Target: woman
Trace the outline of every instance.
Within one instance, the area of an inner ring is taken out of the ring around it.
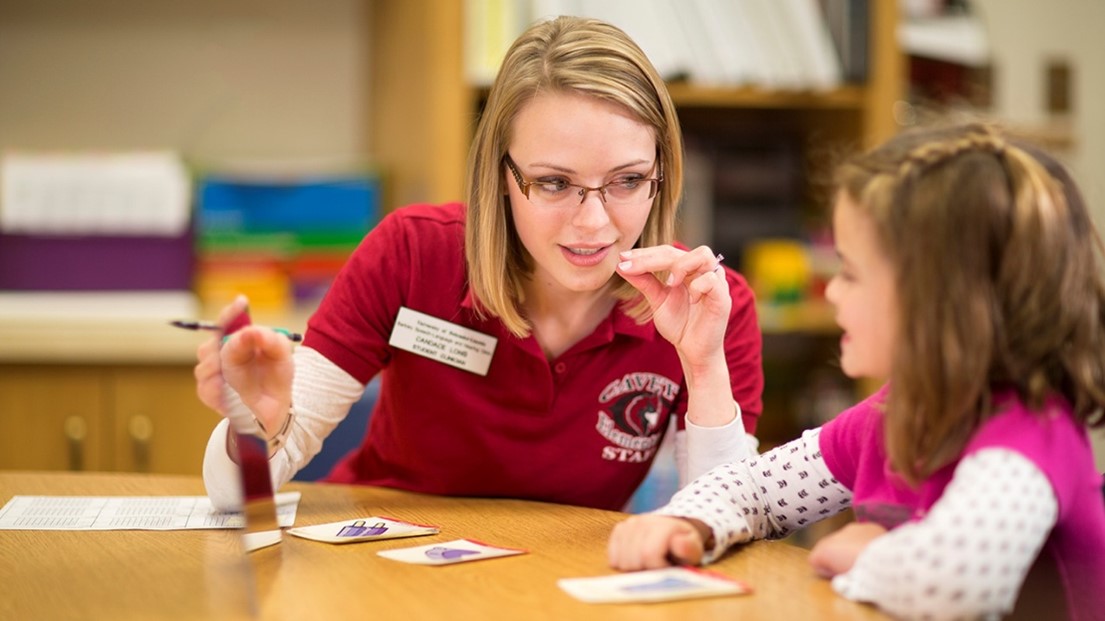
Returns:
[[[690,251],[673,244],[676,208],[682,187],[682,144],[676,112],[661,79],[640,49],[622,31],[601,21],[565,17],[533,25],[508,51],[477,130],[470,157],[467,204],[409,206],[392,212],[363,240],[310,320],[303,345],[292,355],[289,343],[270,330],[254,327],[238,331],[221,348],[215,339],[201,347],[196,373],[200,398],[246,430],[260,428],[271,441],[274,485],[279,486],[309,461],[377,372],[382,376],[381,394],[362,445],[334,468],[330,481],[381,485],[436,494],[516,497],[613,509],[621,508],[645,475],[671,419],[678,421],[677,450],[684,481],[750,448],[744,433],[754,431],[762,387],[759,334],[752,295],[744,280],[704,246]],[[233,504],[235,478],[224,421],[212,436],[205,459],[205,480],[215,505]],[[223,323],[246,306],[240,299],[223,311]],[[223,403],[224,378],[233,391]]]

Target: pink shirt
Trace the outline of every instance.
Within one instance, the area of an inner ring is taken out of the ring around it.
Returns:
[[[305,343],[363,383],[381,372],[382,391],[363,444],[335,467],[328,480],[381,485],[438,494],[526,498],[620,510],[644,476],[672,415],[682,424],[687,400],[682,368],[675,350],[649,322],[641,326],[617,308],[594,331],[558,358],[548,362],[535,338],[515,339],[497,319],[479,319],[475,314],[464,267],[464,206],[413,206],[394,211],[373,230],[355,252],[309,323]],[[402,306],[498,338],[487,376],[482,377],[388,345],[396,314]],[[741,405],[746,431],[753,432],[762,405],[761,341],[752,293],[741,275],[726,269],[733,305],[725,342],[734,399]]]
[[[1098,618],[1101,594],[1105,588],[1105,499],[1102,495],[1102,477],[1095,467],[1087,430],[1073,418],[1069,405],[1059,397],[1049,401],[1043,413],[1032,412],[1010,392],[995,393],[1000,412],[983,423],[969,442],[960,460],[983,449],[1002,448],[1019,453],[1033,463],[1049,479],[1058,507],[1058,516],[1021,594],[1043,589],[1032,584],[1061,584],[1069,611],[1076,618]],[[824,425],[820,437],[821,453],[833,476],[853,493],[853,507],[858,521],[873,521],[890,528],[923,518],[934,502],[942,496],[959,460],[941,469],[916,488],[910,487],[891,471],[886,456],[880,405],[886,394],[886,388]],[[962,534],[971,535],[969,519],[962,524]]]

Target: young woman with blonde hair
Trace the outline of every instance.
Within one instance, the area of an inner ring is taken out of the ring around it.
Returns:
[[[762,401],[761,343],[752,295],[745,281],[706,246],[689,250],[674,243],[675,216],[682,189],[683,148],[677,116],[664,84],[641,50],[619,29],[595,20],[563,17],[531,26],[510,48],[487,100],[471,150],[466,204],[412,205],[391,212],[361,243],[310,320],[303,344],[293,354],[287,341],[260,327],[241,330],[220,347],[216,339],[201,347],[196,372],[201,399],[247,430],[258,421],[275,446],[270,462],[277,487],[308,462],[375,375],[382,376],[381,393],[362,445],[334,468],[329,481],[389,486],[436,494],[514,497],[620,510],[644,477],[671,419],[678,421],[677,452],[684,476],[693,477],[733,454],[747,453]],[[210,441],[203,468],[209,493],[217,505],[231,502],[234,477],[223,420]],[[240,299],[224,310],[224,321],[246,305]],[[234,394],[222,405],[224,379]]]

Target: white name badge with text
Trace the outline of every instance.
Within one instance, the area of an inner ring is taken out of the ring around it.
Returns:
[[[465,370],[482,376],[486,376],[497,342],[497,338],[402,306],[397,316],[389,341],[391,346]]]

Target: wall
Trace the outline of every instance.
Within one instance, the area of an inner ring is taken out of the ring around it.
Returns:
[[[973,5],[985,24],[993,48],[995,71],[994,104],[996,113],[1003,118],[1030,123],[1042,123],[1048,119],[1044,106],[1045,79],[1044,66],[1050,57],[1067,58],[1073,67],[1073,135],[1075,142],[1068,163],[1085,192],[1099,222],[1105,222],[1105,132],[1105,116],[1101,104],[1105,97],[1105,37],[1101,37],[1100,26],[1105,23],[1105,2],[1098,0],[973,0]]]
[[[367,149],[368,87],[367,0],[328,0],[318,3],[296,0],[95,0],[0,0],[0,149],[96,149],[175,148],[199,162],[241,157],[352,158],[365,156]],[[1105,21],[1105,3],[1098,0],[973,0],[985,23],[994,48],[996,112],[1013,120],[1032,122],[1043,120],[1043,63],[1051,54],[1067,55],[1074,63],[1075,148],[1069,160],[1101,223],[1105,220],[1105,118],[1100,104],[1105,98],[1105,39],[1097,30]],[[1105,470],[1105,435],[1099,443]]]
[[[181,3],[170,0],[0,0],[0,149],[109,149],[174,148],[201,160],[262,156],[295,158],[352,157],[365,153],[368,70],[366,7],[364,0],[327,0],[324,4],[297,0],[190,0]]]
[[[1073,131],[1074,145],[1067,162],[1084,192],[1097,221],[1099,230],[1105,230],[1105,110],[1105,38],[1101,35],[1100,26],[1105,23],[1105,3],[1100,0],[974,0],[973,5],[985,24],[993,49],[995,70],[994,101],[996,115],[1010,120],[1031,123],[1044,122],[1047,117],[1044,107],[1044,65],[1050,57],[1062,57],[1069,60],[1073,69]],[[1105,429],[1094,435],[1099,470],[1105,471]]]

